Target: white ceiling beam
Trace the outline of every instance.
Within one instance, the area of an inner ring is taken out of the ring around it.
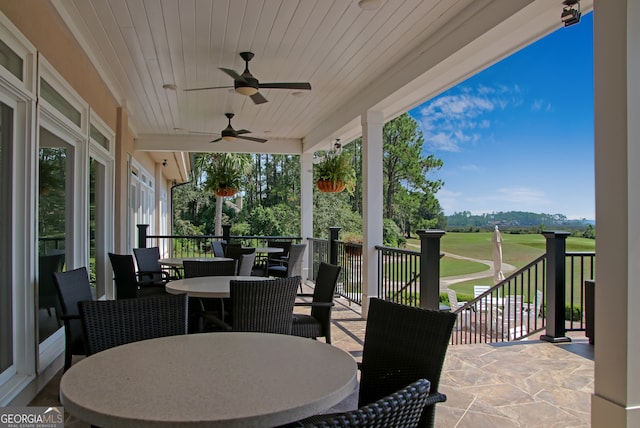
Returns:
[[[237,142],[228,142],[223,140],[215,143],[210,143],[210,141],[217,136],[197,135],[178,135],[174,136],[160,135],[142,135],[135,139],[134,144],[136,151],[145,151],[174,152],[178,149],[185,152],[224,152],[247,153],[295,154],[302,154],[302,141],[299,139],[286,139],[278,138],[270,139],[265,143],[258,143],[245,140],[240,140]]]

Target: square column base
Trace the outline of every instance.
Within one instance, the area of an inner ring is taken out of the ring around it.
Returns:
[[[540,340],[546,341],[552,343],[561,343],[572,342],[571,338],[567,337],[556,337],[549,335],[540,335]]]

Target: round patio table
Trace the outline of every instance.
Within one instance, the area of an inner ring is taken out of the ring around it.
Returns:
[[[270,279],[269,277],[257,276],[206,276],[201,277],[182,279],[168,282],[165,286],[166,291],[171,294],[181,294],[186,293],[189,297],[210,298],[226,298],[230,297],[230,280],[251,281],[259,280],[261,281]]]
[[[161,427],[183,425],[193,427],[271,427],[289,423],[321,412],[337,404],[351,394],[357,385],[356,362],[348,353],[327,344],[295,336],[259,333],[204,333],[200,334],[173,336],[130,343],[103,351],[79,361],[64,374],[60,383],[60,398],[66,411],[81,420],[97,426]]]
[[[185,260],[192,261],[228,261],[233,260],[232,258],[222,257],[173,257],[171,258],[162,258],[158,260],[159,264],[172,267],[183,267],[183,263]]]

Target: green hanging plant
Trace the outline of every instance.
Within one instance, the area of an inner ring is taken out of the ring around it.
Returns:
[[[233,196],[241,187],[248,169],[247,163],[242,158],[229,153],[221,153],[214,156],[208,169],[207,178],[207,188],[211,189],[217,196]]]
[[[354,191],[356,180],[356,176],[352,161],[348,152],[333,149],[323,154],[321,162],[315,165],[316,177],[316,185],[321,192],[340,192],[346,189],[350,193]]]

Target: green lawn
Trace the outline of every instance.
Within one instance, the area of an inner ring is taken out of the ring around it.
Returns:
[[[445,256],[441,259],[440,268],[440,276],[443,277],[468,274],[487,270],[490,268],[486,265],[481,263],[470,261],[457,259]]]
[[[546,248],[546,239],[541,234],[514,234],[502,233],[503,243],[503,262],[521,268],[545,252]],[[492,260],[492,232],[481,232],[479,233],[446,233],[441,240],[441,251],[463,256],[485,260]],[[461,275],[482,271],[487,269],[486,265],[474,262],[444,257],[441,261],[441,277]],[[595,251],[595,240],[582,238],[568,237],[566,243],[567,251],[588,252]],[[493,285],[493,278],[489,277],[456,284],[451,287],[459,293],[473,294],[473,285]],[[409,248],[419,250],[419,240],[411,239],[408,244]]]

